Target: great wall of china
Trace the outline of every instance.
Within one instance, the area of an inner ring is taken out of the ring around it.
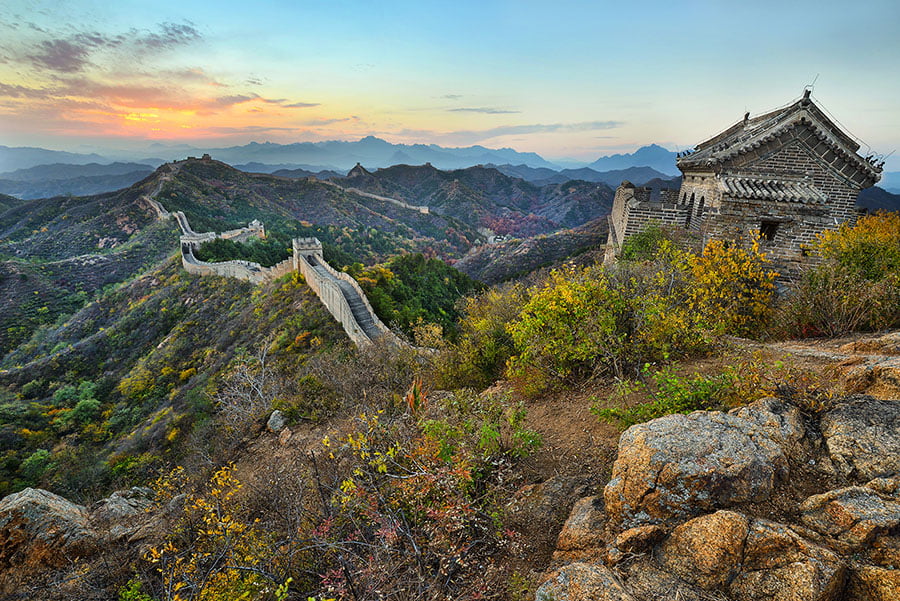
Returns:
[[[195,275],[232,277],[258,284],[297,271],[303,275],[307,284],[334,318],[340,323],[350,339],[357,345],[365,345],[380,338],[398,346],[405,345],[377,316],[359,285],[350,275],[336,270],[324,260],[321,242],[316,238],[292,239],[292,257],[269,268],[256,263],[238,260],[212,263],[198,260],[193,252],[203,243],[219,238],[241,242],[253,237],[265,238],[264,225],[255,219],[246,227],[219,233],[193,231],[184,212],[169,213],[156,199],[163,186],[179,169],[179,163],[172,163],[160,177],[155,189],[142,197],[161,219],[175,219],[181,231],[180,241],[182,264],[186,271]],[[419,207],[407,206],[412,210],[420,210]]]

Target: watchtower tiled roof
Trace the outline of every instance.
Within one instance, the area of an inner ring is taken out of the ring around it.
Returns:
[[[815,203],[823,203],[827,201],[827,195],[818,190],[809,182],[778,179],[765,179],[745,177],[724,177],[719,181],[723,191],[733,198],[762,199],[786,202]]]
[[[808,127],[815,139],[811,139],[811,146],[824,145],[824,150],[830,150],[863,172],[870,180],[877,181],[883,168],[872,160],[858,155],[859,144],[844,132],[811,100],[807,91],[801,99],[786,107],[759,116],[752,119],[748,117],[714,137],[696,146],[694,150],[678,158],[676,164],[682,171],[696,169],[711,168],[759,148],[781,135],[791,128],[800,125]]]

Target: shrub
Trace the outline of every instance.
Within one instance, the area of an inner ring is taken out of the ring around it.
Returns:
[[[781,306],[775,333],[790,336],[836,336],[856,331],[877,330],[900,325],[900,213],[878,213],[860,218],[855,225],[844,224],[838,230],[822,232],[812,248],[821,261],[804,272],[798,284],[789,292]]]
[[[900,273],[890,274],[875,282],[863,278],[860,272],[827,261],[805,272],[799,283],[781,302],[779,320],[774,326],[776,334],[805,337],[820,336],[838,336],[858,331],[875,331],[894,326],[900,322]]]
[[[723,241],[714,240],[708,243],[700,255],[686,254],[685,259],[692,276],[689,288],[688,303],[690,310],[703,317],[707,326],[722,334],[751,335],[760,331],[771,316],[775,292],[775,280],[778,274],[770,268],[771,263],[760,250],[759,241],[754,241],[748,249]]]
[[[514,322],[507,326],[518,353],[509,360],[509,376],[527,381],[531,392],[538,391],[546,386],[588,376],[625,376],[632,373],[642,364],[702,352],[708,345],[703,314],[690,309],[686,302],[691,284],[690,272],[681,254],[664,242],[662,259],[652,264],[626,264],[610,272],[599,266],[553,272],[546,283],[534,291]]]
[[[651,395],[652,401],[625,408],[617,407],[606,408],[595,405],[591,410],[603,421],[616,422],[625,427],[674,413],[689,413],[696,410],[707,410],[721,407],[734,388],[735,381],[732,373],[725,372],[714,376],[695,375],[691,377],[680,377],[675,372],[674,367],[670,366],[653,372],[648,364],[644,370],[644,375],[648,377],[650,383],[637,385]],[[619,395],[623,396],[632,390],[625,382]]]
[[[643,366],[640,379],[636,381],[621,380],[614,395],[604,401],[596,401],[590,410],[601,419],[625,427],[674,413],[688,413],[698,410],[723,410],[748,404],[763,397],[772,396],[790,400],[804,410],[812,412],[828,406],[832,398],[834,383],[820,372],[810,372],[789,361],[773,360],[758,351],[748,357],[730,361],[716,373],[709,375],[704,374],[680,375],[677,363],[657,368],[649,364]],[[618,406],[634,393],[650,397],[650,401],[627,407]]]
[[[70,412],[66,413],[63,419],[64,423],[68,424],[85,425],[91,423],[99,416],[101,405],[100,401],[92,398],[85,398],[80,400]]]
[[[498,505],[506,498],[490,491],[502,466],[531,452],[538,443],[535,435],[522,427],[523,409],[502,397],[487,398],[469,394],[456,396],[434,408],[432,418],[391,420],[385,413],[360,415],[355,429],[339,445],[325,440],[327,451],[342,468],[332,490],[330,518],[317,530],[319,546],[324,550],[323,558],[332,566],[321,583],[324,591],[341,598],[353,598],[480,599],[500,589],[507,579],[498,563],[511,535],[503,526]]]
[[[644,261],[653,259],[659,251],[660,245],[663,241],[669,239],[665,230],[658,224],[651,224],[642,231],[627,238],[622,245],[620,256],[620,260],[631,261]]]
[[[424,433],[439,444],[439,456],[448,462],[463,450],[477,458],[478,462],[486,465],[492,465],[502,457],[524,458],[533,453],[541,444],[541,436],[536,432],[524,427],[526,411],[522,402],[514,403],[508,395],[476,394],[470,391],[461,391],[445,399],[440,405],[440,418],[424,419],[421,424]]]
[[[50,462],[51,452],[45,449],[38,449],[22,461],[21,465],[19,469],[21,476],[29,483],[33,485],[38,483],[43,475],[52,467]]]
[[[815,250],[827,261],[836,263],[870,281],[879,281],[886,277],[900,273],[900,213],[890,212],[881,212],[862,217],[854,224],[845,223],[837,230],[827,230],[820,234],[815,245]]]
[[[155,568],[161,580],[162,599],[166,601],[184,601],[214,599],[274,599],[286,579],[277,575],[279,562],[285,560],[273,536],[247,517],[237,496],[243,485],[235,475],[233,467],[227,466],[215,471],[201,493],[188,496],[181,522],[168,537],[164,544],[149,549],[145,557]],[[171,486],[164,478],[156,484],[160,499],[165,499]]]
[[[557,381],[604,372],[620,373],[627,333],[619,327],[627,307],[627,299],[616,290],[610,288],[608,279],[601,269],[593,268],[584,269],[568,268],[551,272],[548,281],[533,292],[515,320],[507,326],[517,352],[509,361],[509,375],[536,378],[544,374]],[[540,387],[545,383],[536,382]]]
[[[473,388],[484,389],[502,376],[508,359],[515,353],[513,340],[506,326],[515,319],[527,299],[526,288],[519,284],[505,284],[464,299],[460,302],[462,317],[458,325],[459,332],[458,339],[434,358],[435,379],[439,387],[447,389]]]

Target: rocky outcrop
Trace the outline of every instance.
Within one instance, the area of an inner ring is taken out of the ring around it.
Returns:
[[[737,601],[812,599],[824,601],[836,599],[843,586],[845,565],[836,554],[804,539],[785,526],[768,520],[752,519],[740,513],[721,511],[694,519],[678,527],[660,546],[661,565],[668,571],[701,588],[726,592]]]
[[[739,572],[726,588],[735,601],[798,601],[802,600],[829,601],[840,599],[844,584],[845,564],[836,554],[801,537],[787,526],[766,520],[754,519],[750,524],[748,536],[742,551],[742,561]]]
[[[571,601],[602,599],[729,601],[883,601],[900,598],[900,402],[857,396],[835,401],[833,408],[819,416],[803,415],[794,405],[775,399],[765,399],[731,412],[706,412],[669,416],[631,427],[621,437],[611,480],[600,497],[586,497],[576,503],[558,538],[555,569],[538,589],[537,599],[564,599]]]
[[[749,534],[750,522],[747,517],[741,514],[727,511],[721,511],[693,519],[675,529],[660,547],[660,562],[663,567],[687,581],[707,589],[723,588],[736,577],[740,570],[744,546]]]
[[[0,501],[0,591],[8,593],[16,591],[23,579],[29,575],[65,566],[71,562],[95,551],[99,542],[98,538],[89,525],[89,514],[84,506],[78,505],[44,490],[28,488],[10,495]]]
[[[627,593],[616,574],[602,565],[591,565],[583,563],[571,563],[553,574],[536,592],[535,601],[583,601],[589,599],[593,601],[636,601],[634,597]]]
[[[146,522],[144,518],[147,511],[152,505],[155,494],[151,489],[144,487],[134,487],[130,489],[114,492],[108,497],[96,503],[92,508],[90,516],[90,525],[107,542],[118,542],[124,540],[135,540],[137,534],[143,530]]]
[[[28,488],[0,499],[0,593],[20,592],[24,590],[42,591],[51,584],[50,575],[56,571],[69,572],[77,568],[80,562],[88,562],[119,544],[139,542],[151,535],[150,520],[147,509],[151,506],[154,494],[151,489],[136,487],[116,492],[94,504],[90,510],[45,490]],[[61,589],[52,589],[57,594],[65,594]],[[59,579],[66,582],[72,579],[64,576]],[[47,598],[35,592],[36,598]]]
[[[875,537],[900,525],[900,501],[865,485],[838,489],[809,497],[800,507],[804,524],[819,533],[845,543],[850,551],[857,551],[872,541]]]
[[[598,557],[602,549],[602,534],[606,521],[606,516],[603,507],[603,498],[596,496],[588,496],[577,501],[557,538],[556,549],[553,560],[560,561],[572,561]]]
[[[626,526],[670,521],[739,503],[763,500],[771,494],[777,481],[785,479],[788,474],[788,455],[804,435],[798,411],[774,399],[764,399],[751,406],[729,414],[718,412],[696,412],[689,415],[671,415],[629,428],[621,437],[611,479],[604,491],[607,512],[611,518]]]
[[[845,476],[865,481],[887,475],[900,474],[900,402],[879,400],[864,396],[850,398],[822,417],[821,426],[830,457],[838,471]]]

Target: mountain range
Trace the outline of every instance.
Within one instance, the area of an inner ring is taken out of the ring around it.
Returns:
[[[560,185],[572,180],[604,184],[614,189],[624,180],[657,188],[678,186],[675,154],[656,144],[642,147],[634,152],[601,157],[587,166],[563,169],[533,153],[521,153],[511,149],[490,149],[480,146],[464,148],[446,148],[435,145],[414,145],[392,144],[371,135],[356,142],[335,141],[291,144],[256,143],[217,149],[206,149],[185,145],[153,144],[143,152],[113,153],[116,160],[96,153],[83,154],[28,147],[0,147],[0,183],[0,194],[27,200],[60,196],[86,196],[123,189],[141,180],[166,159],[146,157],[151,154],[172,159],[208,154],[245,172],[272,174],[280,177],[301,178],[313,175],[320,179],[342,179],[353,164],[361,164],[371,169],[421,164],[442,170],[457,170],[483,165],[510,177],[522,179],[537,186]],[[884,172],[878,187],[863,191],[858,204],[869,209],[896,210],[900,205],[900,172]]]
[[[444,147],[433,144],[394,144],[371,135],[356,141],[331,141],[284,144],[252,142],[244,145],[217,148],[156,143],[139,150],[102,150],[102,154],[65,152],[40,148],[0,146],[0,173],[57,163],[80,165],[96,163],[129,162],[155,167],[166,161],[207,154],[232,165],[252,165],[254,171],[267,172],[283,169],[301,168],[316,171],[327,169],[346,172],[358,162],[370,169],[401,164],[431,164],[441,169],[453,169],[482,164],[508,165],[525,165],[532,168],[560,171],[563,167],[532,152],[520,152],[510,148],[493,149],[478,145],[467,147]],[[602,171],[645,165],[667,175],[677,174],[674,163],[675,153],[654,144],[639,149],[633,153],[602,157],[590,164],[586,162],[579,165]]]

